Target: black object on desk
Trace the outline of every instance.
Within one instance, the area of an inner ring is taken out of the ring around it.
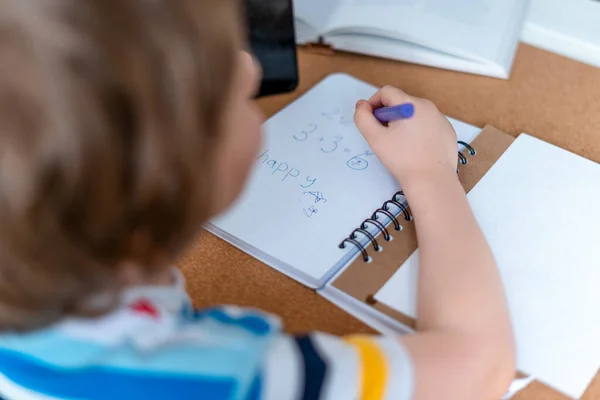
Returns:
[[[298,74],[297,55],[294,26],[294,17],[292,0],[246,0],[245,4],[249,30],[251,50],[259,61],[263,70],[263,76],[260,89],[259,96],[271,95],[293,91],[298,86]]]

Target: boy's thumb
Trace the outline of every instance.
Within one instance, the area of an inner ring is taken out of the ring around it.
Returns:
[[[358,129],[368,142],[376,135],[381,134],[386,128],[375,118],[371,104],[367,101],[363,100],[359,100],[356,105],[354,120]]]

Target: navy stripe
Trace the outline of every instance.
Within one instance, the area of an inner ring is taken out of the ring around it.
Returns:
[[[262,380],[260,376],[261,375],[257,375],[254,380],[246,398],[246,400],[260,400],[262,396]]]
[[[314,344],[310,336],[303,336],[296,338],[296,342],[304,359],[304,376],[305,378],[303,394],[301,398],[303,400],[318,400],[320,397],[325,377],[327,366],[315,348]]]
[[[65,369],[52,366],[15,352],[0,350],[0,369],[5,377],[18,385],[38,393],[60,398],[83,398],[92,400],[109,399],[113,400],[128,399],[160,400],[169,399],[198,399],[225,400],[231,398],[237,387],[236,381],[232,378],[196,377],[192,376],[170,375],[148,372],[147,373],[98,367],[74,369]]]

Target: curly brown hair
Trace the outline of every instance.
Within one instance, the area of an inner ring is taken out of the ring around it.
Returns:
[[[0,330],[28,330],[41,327],[67,316],[98,315],[113,305],[98,299],[117,300],[121,287],[116,271],[125,259],[153,271],[173,261],[199,230],[209,211],[212,151],[219,137],[221,123],[219,110],[224,107],[241,39],[239,8],[235,0],[0,0],[2,11],[0,15]]]

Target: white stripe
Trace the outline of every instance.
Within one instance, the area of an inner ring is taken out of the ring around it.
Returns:
[[[316,349],[324,360],[328,367],[321,397],[322,400],[329,400],[356,399],[360,396],[362,371],[360,364],[359,355],[355,347],[342,341],[339,337],[319,333],[312,336]]]
[[[302,393],[304,381],[303,370],[303,358],[295,342],[292,338],[285,336],[279,336],[273,340],[270,346],[267,357],[263,366],[263,372],[262,377],[263,389],[262,400],[299,400]]]
[[[121,309],[96,319],[68,319],[60,323],[56,326],[56,330],[66,337],[77,340],[88,341],[98,345],[115,346],[130,338],[134,333],[143,332],[152,332],[161,325],[167,323],[164,315],[160,321],[155,321],[145,315],[141,315],[127,309]]]
[[[384,352],[387,358],[388,366],[387,387],[385,393],[385,400],[411,400],[413,395],[415,383],[414,368],[411,356],[398,337],[380,337],[374,339]]]
[[[7,379],[4,375],[0,374],[0,397],[5,400],[60,400],[53,397],[49,397],[44,395],[38,394],[20,386],[11,381]]]

